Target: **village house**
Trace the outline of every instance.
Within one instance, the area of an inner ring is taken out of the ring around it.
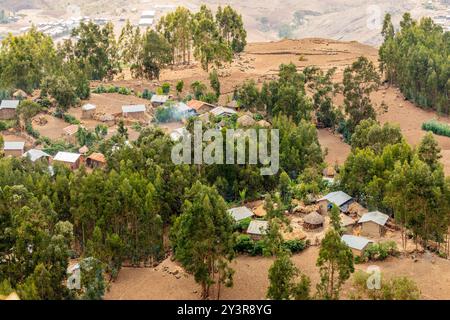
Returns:
[[[231,100],[233,101],[228,102],[225,106],[228,108],[238,111],[239,111],[240,108],[238,102],[235,100]]]
[[[79,125],[73,124],[74,125],[70,125],[64,128],[63,127],[63,132],[64,136],[68,143],[75,144],[77,139],[76,137],[76,133],[77,133],[79,129]]]
[[[167,95],[153,95],[151,98],[151,103],[153,107],[157,107],[162,105],[166,103],[169,99],[169,96]]]
[[[96,106],[92,104],[86,104],[82,106],[82,113],[81,118],[84,119],[92,119],[96,110]]]
[[[197,100],[191,100],[187,102],[187,105],[195,110],[197,114],[202,114],[207,113],[214,109],[216,106],[212,104]]]
[[[236,222],[238,222],[251,217],[253,216],[253,212],[248,208],[244,206],[240,206],[242,207],[237,207],[229,209],[228,212],[233,218]]]
[[[29,150],[23,154],[23,157],[25,157],[29,158],[31,162],[35,162],[42,159],[48,163],[50,162],[51,156],[45,152],[41,150],[37,149],[31,149]]]
[[[310,213],[303,218],[303,225],[304,229],[309,230],[313,230],[324,227],[323,226],[325,220],[323,216],[318,213],[314,211]]]
[[[247,233],[252,239],[256,240],[260,239],[267,233],[268,225],[268,221],[260,220],[252,220],[249,225],[248,230],[247,228]]]
[[[13,119],[16,115],[17,107],[19,106],[20,102],[19,100],[2,100],[0,106],[0,120],[6,120]]]
[[[341,213],[340,214],[341,226],[342,228],[344,233],[349,234],[353,234],[353,229],[356,223],[352,218],[345,214]]]
[[[332,192],[321,198],[315,201],[318,203],[320,207],[320,212],[321,214],[325,214],[331,209],[333,204],[334,204],[339,207],[340,211],[346,213],[348,210],[349,205],[354,202],[354,199],[343,191],[335,191],[337,192]]]
[[[374,212],[369,212],[363,215],[358,222],[361,226],[361,235],[373,237],[380,237],[384,235],[386,230],[385,226],[389,218],[389,216],[378,211],[372,211]]]
[[[101,153],[92,153],[91,155],[86,158],[86,165],[91,168],[93,169],[96,168],[100,168],[105,166],[106,164],[106,160],[105,156]]]
[[[366,238],[352,235],[343,235],[341,238],[344,243],[352,250],[352,252],[355,256],[359,256],[361,257],[366,249],[372,242],[372,241]]]
[[[53,159],[53,162],[61,163],[73,170],[78,169],[80,165],[82,160],[82,156],[81,155],[77,153],[63,152],[58,152]]]
[[[249,115],[245,114],[237,119],[237,124],[242,127],[250,127],[255,125],[256,123],[256,121]]]
[[[194,116],[196,113],[195,109],[192,108],[183,102],[177,102],[173,107],[178,114],[183,118],[189,117],[190,116]]]
[[[217,117],[220,116],[231,116],[238,113],[234,110],[229,108],[219,106],[211,110],[210,113]]]
[[[24,99],[28,97],[27,93],[20,89],[16,90],[13,94],[13,98],[19,100],[20,100]]]
[[[122,107],[122,114],[124,118],[128,118],[137,119],[135,120],[143,119],[145,116],[146,109],[145,105],[125,105],[123,106]]]
[[[183,136],[186,132],[187,134],[187,129],[184,127],[180,128],[178,128],[173,130],[170,134],[170,136],[171,140],[175,142],[180,140]]]
[[[3,149],[5,157],[6,156],[11,156],[18,157],[22,156],[24,152],[25,142],[20,142],[6,141],[5,140]]]

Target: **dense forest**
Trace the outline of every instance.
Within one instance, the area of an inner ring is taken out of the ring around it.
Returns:
[[[317,262],[320,278],[314,295],[311,291],[311,281],[290,261],[290,255],[305,248],[309,243],[284,241],[280,232],[287,227],[284,212],[292,209],[292,200],[297,199],[309,204],[320,195],[337,190],[345,191],[370,210],[381,210],[391,215],[401,227],[404,244],[410,239],[425,246],[431,242],[441,245],[446,242],[450,220],[450,180],[445,178],[440,161],[440,150],[432,134],[427,134],[416,148],[408,145],[397,126],[378,124],[370,94],[380,86],[380,76],[374,64],[364,57],[360,57],[345,69],[342,83],[332,82],[335,68],[325,72],[314,66],[299,71],[293,63],[279,65],[278,78],[258,85],[252,80],[236,87],[234,97],[243,111],[252,111],[271,122],[272,129],[278,129],[280,140],[280,171],[274,176],[260,176],[260,165],[216,164],[174,165],[170,157],[174,142],[161,130],[152,126],[141,128],[139,139],[129,143],[127,130],[121,121],[116,134],[106,140],[99,127],[92,149],[103,153],[107,161],[106,167],[88,170],[83,166],[74,171],[56,164],[51,172],[44,162],[33,163],[27,158],[0,157],[0,294],[16,291],[22,299],[101,299],[105,291],[105,279],[114,281],[122,266],[155,266],[170,253],[201,286],[202,299],[209,298],[211,286],[233,286],[233,272],[230,261],[249,247],[255,252],[276,258],[269,272],[268,299],[339,299],[341,288],[355,270],[353,253],[341,240],[339,210],[334,206],[331,211],[331,228],[323,239]],[[89,80],[113,79],[125,64],[138,77],[157,78],[161,69],[170,64],[190,63],[191,53],[206,71],[232,59],[233,54],[243,51],[247,40],[241,17],[231,7],[219,8],[215,16],[203,5],[197,14],[181,8],[161,19],[156,29],[143,32],[127,23],[117,43],[110,24],[100,27],[91,23],[82,25],[74,31],[77,42],[67,41],[56,48],[51,39],[33,29],[25,35],[6,37],[0,49],[0,83],[2,89],[41,90],[41,101],[21,103],[19,113],[27,118],[50,96],[63,111],[90,95]],[[448,109],[448,84],[440,80],[448,76],[448,59],[438,59],[449,36],[436,27],[430,41],[436,41],[436,87],[413,87],[417,79],[405,68],[413,55],[407,54],[396,60],[386,60],[387,42],[396,47],[415,46],[415,33],[430,26],[426,19],[418,25],[404,17],[401,33],[395,34],[385,22],[386,42],[380,50],[383,69],[393,83],[397,83],[406,91],[418,89],[406,97],[425,101],[426,106],[440,106],[442,112]],[[352,148],[351,154],[340,169],[334,185],[323,180],[324,154],[318,141],[317,126],[328,127],[341,132]],[[264,199],[269,228],[262,240],[255,242],[237,232],[243,228],[233,222],[227,212],[229,207],[254,199]],[[84,259],[86,274],[79,290],[69,290],[66,286],[69,259]],[[203,129],[214,128],[220,121],[224,137],[227,130],[238,128],[236,117],[215,119]],[[220,95],[220,84],[217,73],[209,73],[214,96]],[[195,97],[205,97],[205,85],[197,81],[192,87]],[[394,299],[398,282],[389,283],[386,296],[373,298]],[[399,282],[415,297],[418,288],[406,280]],[[339,93],[344,95],[343,106],[334,106],[332,98]],[[194,117],[185,126],[192,132]],[[88,131],[81,138],[88,139]]]
[[[396,32],[391,20],[390,13],[385,16],[382,33],[384,37],[384,42],[379,50],[380,64],[381,69],[389,83],[398,85],[406,98],[423,107],[434,109],[440,113],[448,115],[450,111],[450,32],[446,32],[430,18],[423,18],[419,21],[412,20],[410,13],[405,13],[400,24],[400,29]]]

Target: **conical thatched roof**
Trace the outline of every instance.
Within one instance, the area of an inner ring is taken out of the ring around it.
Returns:
[[[255,125],[256,121],[250,116],[246,114],[237,119],[237,123],[241,126],[247,127]]]
[[[320,215],[320,214],[316,212],[313,212],[304,217],[304,222],[311,225],[319,225],[324,223],[324,217]]]

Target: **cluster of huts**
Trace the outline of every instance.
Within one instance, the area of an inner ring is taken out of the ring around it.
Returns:
[[[93,153],[88,156],[81,153],[77,153],[60,151],[53,157],[42,150],[36,149],[31,149],[25,152],[25,142],[13,141],[4,142],[3,152],[5,156],[18,157],[28,157],[32,162],[43,161],[48,165],[52,165],[56,163],[60,163],[71,169],[78,169],[82,163],[85,163],[88,168],[99,168],[106,165],[106,160],[104,155],[100,153]],[[83,151],[81,147],[79,151]]]
[[[323,197],[316,200],[319,210],[310,212],[303,217],[302,222],[303,229],[310,232],[324,227],[325,217],[335,204],[340,210],[340,215],[341,225],[343,232],[342,240],[349,246],[355,255],[360,256],[364,253],[365,249],[375,241],[371,239],[379,239],[385,235],[389,216],[378,211],[369,212],[361,206],[350,196],[342,191],[336,191],[328,194]],[[268,221],[257,219],[252,219],[246,233],[253,238],[259,238],[267,233]],[[256,213],[244,206],[229,209],[228,212],[237,223],[245,219],[254,217]]]

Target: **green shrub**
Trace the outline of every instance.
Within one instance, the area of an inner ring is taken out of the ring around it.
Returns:
[[[131,90],[125,87],[120,87],[117,92],[120,94],[125,95],[131,95]]]
[[[288,250],[292,253],[297,253],[302,251],[306,248],[308,247],[309,243],[308,241],[298,240],[299,239],[295,239],[293,240],[288,240],[283,243],[283,248],[287,249]]]
[[[422,124],[422,130],[429,131],[430,131],[438,135],[450,137],[450,126],[446,123],[438,122],[437,120],[433,119]]]
[[[0,121],[0,131],[7,130],[7,125],[4,121]]]
[[[234,249],[236,252],[245,253],[251,253],[253,250],[254,246],[254,242],[250,237],[250,236],[243,234],[242,234],[237,237]]]
[[[375,244],[370,245],[365,251],[363,256],[362,261],[379,261],[384,260],[389,256],[393,256],[397,254],[397,246],[395,242],[393,241],[388,241],[386,242],[382,242]]]
[[[64,114],[63,116],[63,120],[68,123],[71,124],[80,124],[80,121],[73,116],[69,114]]]
[[[244,219],[240,221],[235,224],[235,231],[237,231],[242,232],[247,230],[249,225],[251,221],[251,217]]]
[[[163,83],[161,87],[163,93],[165,94],[169,94],[170,90],[170,84],[168,83]]]
[[[30,121],[26,123],[26,132],[33,137],[37,139],[40,137],[40,133],[33,128],[31,121]]]

